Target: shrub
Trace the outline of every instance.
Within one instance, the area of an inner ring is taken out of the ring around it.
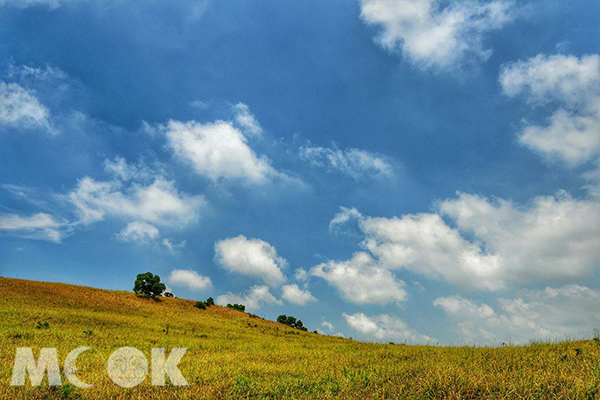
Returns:
[[[214,300],[212,297],[209,297],[205,302],[208,307],[215,305]]]
[[[298,329],[303,331],[307,331],[307,329],[303,324],[301,320],[297,320],[296,318],[292,316],[281,315],[277,318],[277,322],[280,323],[284,324],[293,328]]]
[[[235,303],[237,304],[227,304],[227,308],[233,309],[241,312],[245,312],[245,305]]]
[[[198,308],[202,310],[205,310],[207,308],[207,304],[206,303],[201,301],[197,301],[194,306],[194,307]]]
[[[165,297],[172,298],[174,297],[173,293],[169,292],[164,292],[163,295]]]
[[[140,294],[144,295],[148,297],[154,298],[161,295],[166,289],[166,285],[160,282],[160,277],[149,272],[142,274],[138,274],[133,289],[136,294]]]

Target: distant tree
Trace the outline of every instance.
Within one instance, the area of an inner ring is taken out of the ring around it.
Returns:
[[[166,285],[160,282],[160,277],[149,272],[145,273],[139,275],[138,273],[133,289],[136,294],[140,294],[144,295],[148,297],[154,298],[161,295],[166,289]]]
[[[290,327],[304,331],[308,330],[303,324],[301,320],[297,320],[296,318],[292,316],[281,315],[277,318],[277,322],[280,323],[290,326]]]
[[[205,302],[208,307],[215,305],[214,300],[212,297],[209,297]]]
[[[227,304],[227,308],[230,308],[241,312],[245,312],[245,305],[235,303],[237,304]]]
[[[165,297],[172,298],[174,297],[173,293],[169,292],[164,292],[163,295]]]

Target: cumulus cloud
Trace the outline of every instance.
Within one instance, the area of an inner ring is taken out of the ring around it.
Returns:
[[[198,274],[197,272],[190,269],[174,269],[171,273],[168,279],[169,283],[175,286],[183,286],[193,290],[203,290],[211,287],[212,283],[210,278]]]
[[[377,26],[381,31],[376,40],[383,48],[391,52],[400,51],[406,59],[418,67],[425,69],[452,70],[458,68],[466,62],[474,60],[486,60],[491,54],[491,50],[485,48],[483,43],[486,33],[499,29],[514,19],[514,4],[509,1],[499,1],[483,2],[472,0],[455,0],[443,3],[436,0],[361,0],[361,18],[368,24]]]
[[[527,60],[503,65],[500,80],[504,94],[510,97],[521,95],[533,105],[552,102],[556,103],[555,110],[548,120],[546,125],[527,124],[519,136],[520,143],[551,160],[561,160],[573,166],[581,164],[597,157],[600,152],[600,55],[588,55],[578,58],[573,56],[559,55],[547,56],[541,54]]]
[[[527,60],[521,60],[503,65],[500,74],[500,81],[504,94],[510,97],[522,95],[531,103],[544,103],[554,100],[572,103],[583,101],[585,97],[596,92],[600,84],[600,55],[586,55],[579,58],[574,56],[560,55],[545,56],[543,53]]]
[[[263,132],[262,128],[259,123],[254,116],[250,111],[248,106],[243,103],[239,103],[233,106],[233,110],[235,115],[235,121],[243,130],[247,135],[254,136],[261,136]]]
[[[197,218],[198,212],[206,203],[202,196],[193,196],[181,193],[174,187],[174,183],[158,176],[152,183],[142,184],[134,182],[128,183],[119,180],[107,181],[98,181],[89,177],[81,178],[77,185],[66,197],[75,207],[80,222],[86,224],[103,220],[107,216],[129,218],[159,225],[178,226],[186,225]]]
[[[361,227],[365,235],[363,246],[373,254],[385,268],[392,269],[405,268],[432,277],[442,277],[452,283],[459,285],[493,290],[502,288],[505,284],[497,279],[497,272],[499,268],[497,256],[485,254],[476,244],[463,239],[458,231],[447,226],[440,216],[436,214],[418,214],[414,215],[406,215],[401,218],[366,218],[361,221]]]
[[[249,239],[241,234],[240,236],[223,240],[215,243],[215,259],[222,267],[229,271],[245,275],[257,277],[261,279],[267,284],[271,286],[278,285],[285,281],[285,277],[281,269],[287,267],[287,261],[278,255],[275,248],[265,241],[258,239]]]
[[[286,285],[282,287],[282,298],[287,301],[294,304],[302,306],[312,302],[316,301],[316,298],[307,290],[300,289],[297,284],[292,284],[290,285]]]
[[[117,236],[120,241],[127,242],[143,242],[151,240],[155,240],[159,237],[160,233],[158,229],[153,225],[143,222],[139,221],[135,221],[128,224]]]
[[[413,343],[424,344],[432,341],[432,339],[415,331],[409,327],[403,320],[396,316],[387,314],[383,314],[375,316],[368,316],[363,313],[357,313],[349,315],[344,312],[343,317],[348,325],[354,330],[363,336],[378,341],[392,341]]]
[[[0,215],[0,230],[9,234],[25,238],[49,241],[56,243],[60,243],[67,234],[68,226],[66,222],[59,221],[50,215],[45,213],[39,213],[29,216],[25,216],[14,214],[5,213]]]
[[[548,287],[542,290],[527,290],[519,297],[513,299],[503,298],[498,299],[499,306],[497,310],[484,303],[477,303],[459,296],[443,297],[436,299],[433,304],[441,309],[457,322],[458,331],[462,339],[486,343],[515,341],[521,343],[534,339],[556,339],[588,337],[600,322],[600,291],[577,285],[568,285],[556,288]]]
[[[0,129],[7,128],[40,129],[50,133],[55,133],[50,122],[50,112],[39,100],[33,91],[25,88],[16,83],[7,83],[0,81]]]
[[[393,167],[387,159],[383,156],[366,151],[353,148],[341,150],[336,147],[332,148],[327,148],[308,145],[300,147],[299,152],[300,158],[317,167],[323,168],[329,171],[336,171],[349,176],[355,179],[370,178],[390,178],[394,177]]]
[[[199,174],[215,181],[223,179],[228,180],[237,180],[252,184],[265,184],[280,175],[270,164],[270,160],[265,156],[259,156],[249,147],[247,137],[229,122],[223,121],[217,121],[213,123],[202,124],[195,121],[183,122],[170,120],[163,129],[167,137],[169,147],[173,150],[176,156],[193,166],[194,170]]]
[[[257,285],[252,287],[248,293],[240,295],[229,292],[226,294],[218,296],[216,300],[216,303],[224,306],[229,303],[233,304],[236,303],[245,305],[247,310],[259,310],[264,304],[277,305],[284,304],[270,293],[268,286],[259,286]]]
[[[321,277],[338,290],[345,299],[356,304],[388,304],[392,302],[400,303],[406,300],[407,294],[404,288],[404,282],[396,278],[389,270],[384,268],[368,254],[364,252],[358,252],[348,261],[330,261],[316,266],[311,269],[311,275]]]
[[[488,199],[479,195],[465,194],[439,203],[437,213],[409,214],[401,217],[377,218],[359,215],[358,225],[364,236],[361,246],[370,252],[382,270],[406,269],[431,277],[441,279],[464,288],[486,290],[500,290],[512,285],[546,282],[568,283],[589,279],[600,264],[600,246],[600,202],[594,194],[582,199],[575,199],[563,191],[553,196],[538,196],[524,206],[500,199]],[[451,220],[456,227],[450,227],[443,218]],[[371,259],[366,252],[362,257]]]

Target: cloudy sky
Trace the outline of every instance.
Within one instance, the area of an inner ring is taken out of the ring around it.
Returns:
[[[250,311],[273,320],[282,312],[302,319],[311,330],[372,341],[417,343],[484,344],[588,336],[600,325],[600,9],[597,1],[425,0],[271,1],[217,0],[0,0],[0,275],[130,291],[137,272],[157,272],[178,297],[245,303]]]

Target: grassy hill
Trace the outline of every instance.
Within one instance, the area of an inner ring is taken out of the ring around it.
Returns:
[[[600,398],[600,343],[589,341],[499,348],[439,347],[372,344],[302,332],[239,312],[216,306],[203,311],[195,308],[192,301],[177,299],[163,299],[159,302],[137,297],[131,292],[110,291],[70,285],[0,278],[0,399],[47,398],[149,399],[154,398],[212,399],[231,398],[483,398]],[[186,387],[152,387],[148,378],[136,388],[124,389],[114,384],[107,375],[105,364],[111,352],[122,346],[137,347],[149,358],[152,347],[187,347],[188,351],[178,366],[190,384]],[[36,358],[40,347],[57,347],[60,363],[71,350],[81,346],[91,346],[98,352],[85,352],[77,364],[79,379],[96,385],[88,390],[67,385],[56,388],[41,386],[9,387],[16,347],[33,347]]]

